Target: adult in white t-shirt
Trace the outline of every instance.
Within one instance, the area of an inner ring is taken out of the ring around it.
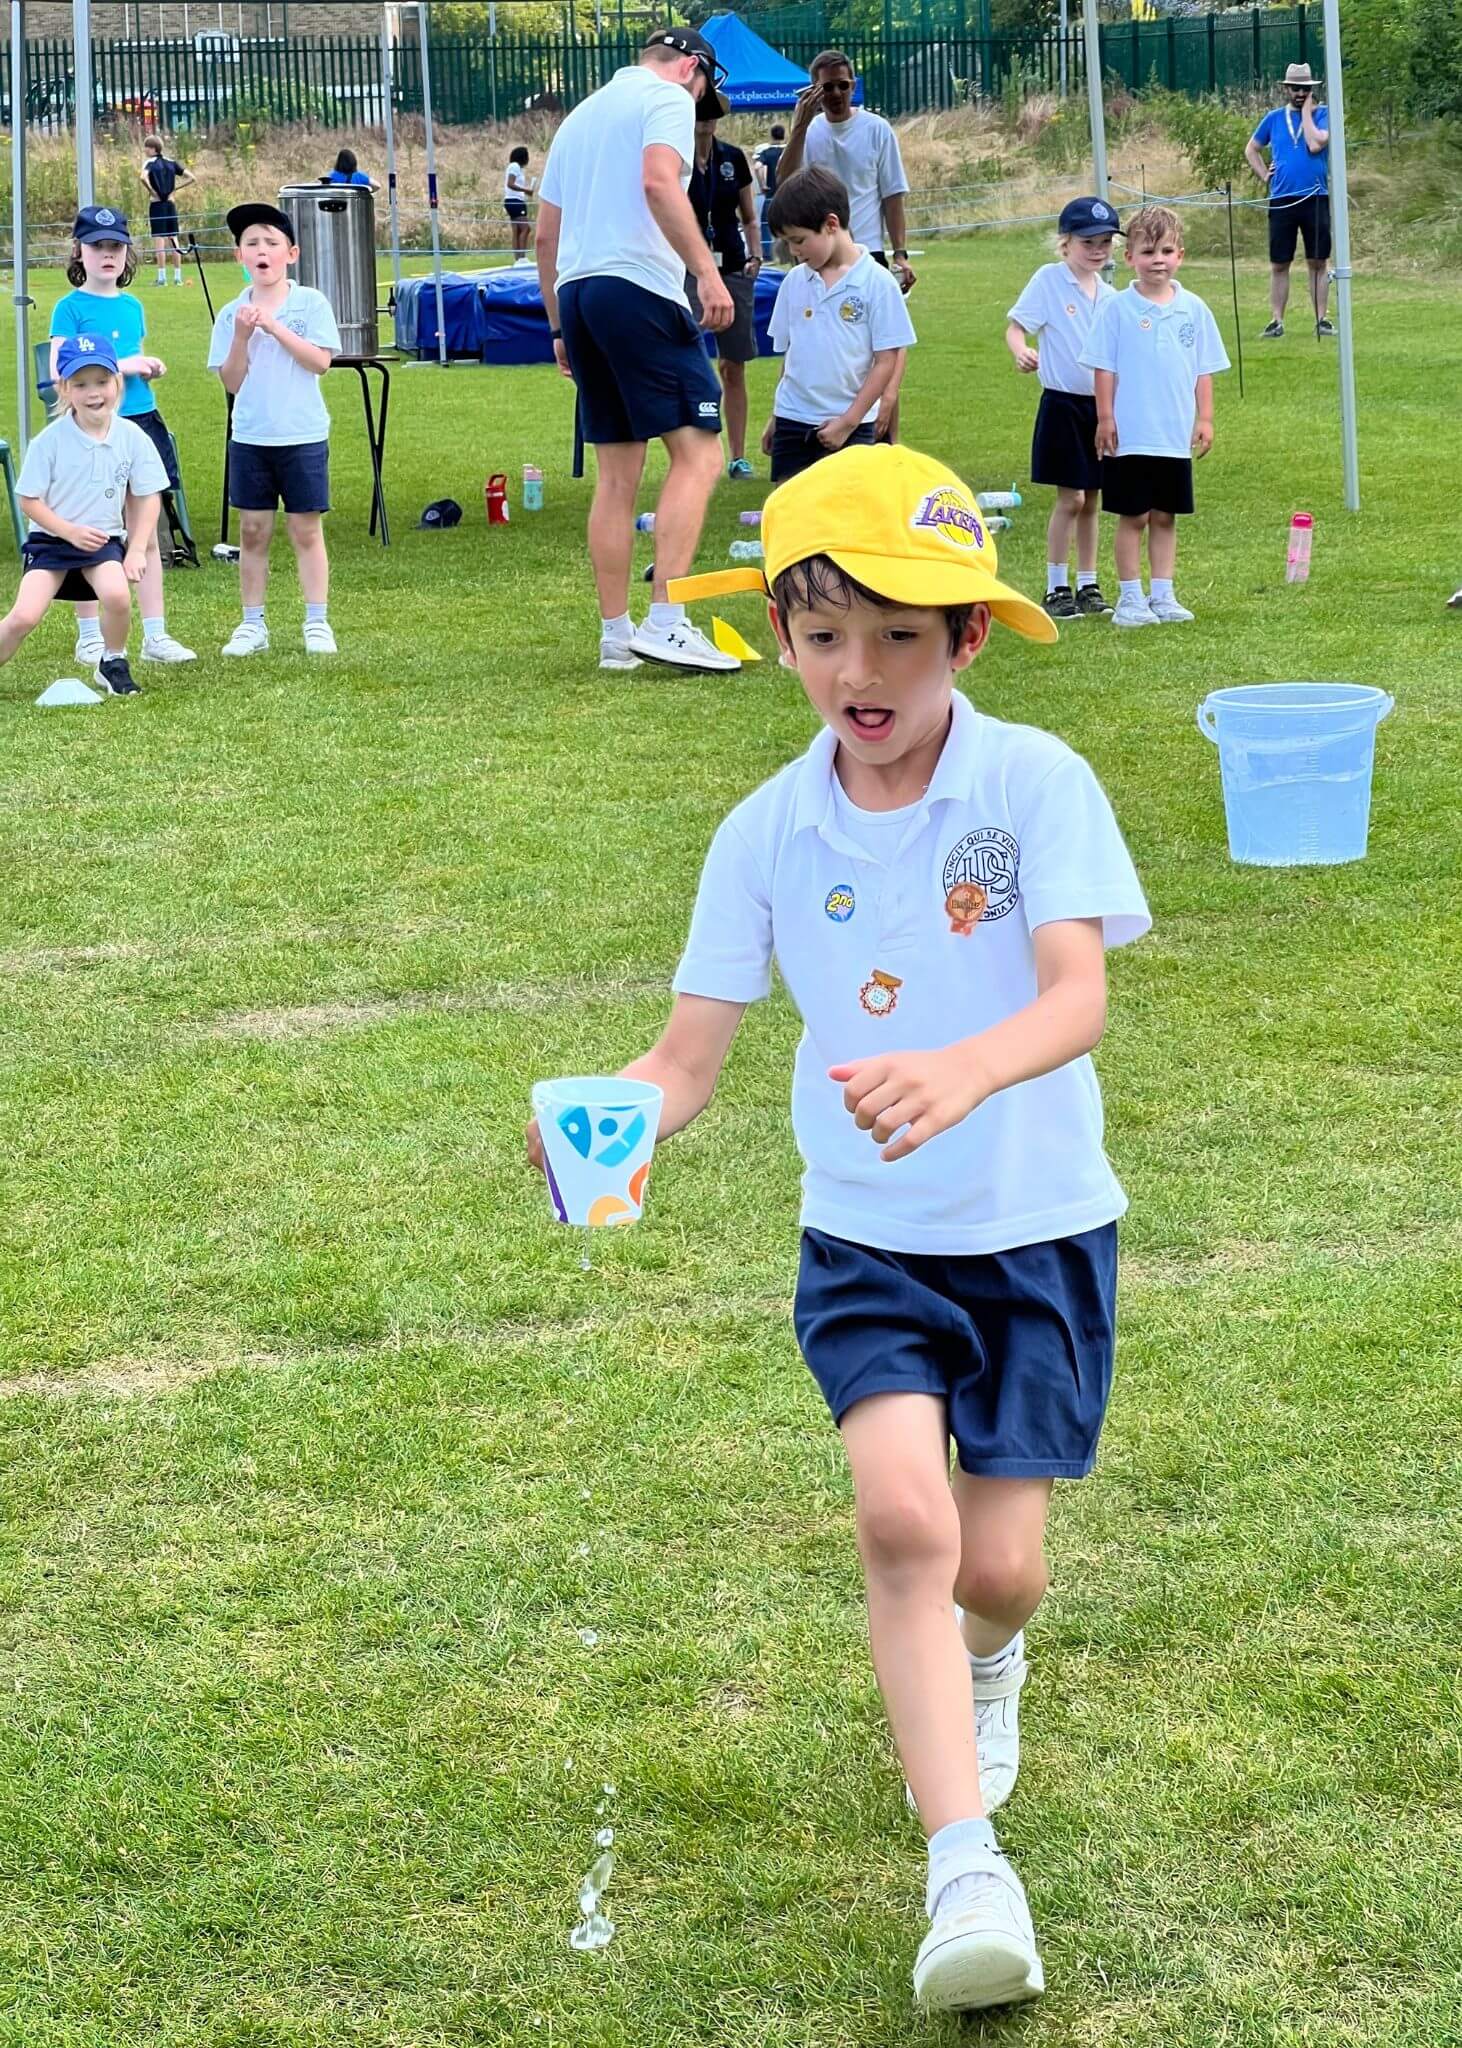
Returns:
[[[583,439],[595,448],[597,479],[587,534],[601,610],[600,668],[630,670],[645,660],[700,670],[734,670],[740,663],[722,653],[668,600],[667,583],[689,572],[720,465],[720,386],[686,302],[686,270],[696,277],[703,326],[720,331],[733,319],[733,304],[685,192],[693,164],[697,104],[722,114],[714,46],[691,28],[656,31],[636,64],[625,68],[569,114],[553,139],[540,184],[535,254],[558,367],[576,383]],[[651,438],[664,441],[670,465],[656,511],[654,583],[649,617],[636,629],[628,614],[635,500]]]
[[[827,50],[816,57],[810,71],[812,83],[797,101],[789,138],[778,168],[778,181],[783,183],[806,164],[831,170],[848,187],[851,236],[883,263],[886,226],[894,273],[906,293],[917,279],[908,261],[904,198],[909,189],[895,132],[885,118],[853,105],[855,75],[851,60],[841,51]]]

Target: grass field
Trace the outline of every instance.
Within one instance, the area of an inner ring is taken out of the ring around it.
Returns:
[[[366,539],[367,474],[353,382],[336,377],[335,663],[303,661],[292,565],[278,555],[270,658],[220,663],[237,585],[220,564],[168,581],[173,629],[206,653],[193,670],[140,669],[141,700],[44,715],[31,700],[73,662],[59,612],[0,678],[3,1233],[0,1237],[0,2042],[7,2048],[681,2048],[843,2048],[1006,2040],[1059,2048],[1408,2048],[1462,2038],[1457,1508],[1460,620],[1441,607],[1462,576],[1457,286],[1378,276],[1358,287],[1364,514],[1341,511],[1334,358],[1298,333],[1219,382],[1217,437],[1178,567],[1195,626],[1124,636],[1088,623],[1047,652],[1000,633],[970,680],[985,709],[1055,729],[1091,758],[1112,795],[1155,909],[1154,936],[1116,959],[1102,1069],[1112,1155],[1128,1188],[1119,1379],[1096,1477],[1057,1495],[1051,1597],[1032,1635],[1023,1780],[1000,1830],[1029,1885],[1051,1991],[1016,2019],[928,2023],[909,2001],[923,1865],[867,1663],[846,1473],[789,1326],[798,1190],[786,1105],[796,1021],[781,997],[751,1014],[707,1117],[660,1156],[649,1214],[583,1271],[519,1158],[530,1081],[624,1062],[657,1031],[707,837],[729,804],[808,743],[813,720],[792,679],[769,661],[733,680],[599,675],[566,388],[548,372],[402,371],[392,404],[389,553]],[[1338,870],[1236,870],[1226,859],[1217,766],[1192,711],[1215,684],[1314,677],[1383,682],[1398,702],[1380,736],[1370,859]],[[1003,313],[1041,250],[1017,240],[937,250],[921,265],[905,432],[988,488],[1024,475],[1034,391],[1003,355]],[[222,415],[199,291],[147,295],[195,510],[212,541]],[[581,1958],[565,1946],[606,1780],[618,1839],[609,1951]],[[547,510],[488,534],[482,477],[545,463]],[[1026,508],[1001,555],[1014,581],[1040,586],[1044,510]],[[1313,579],[1285,588],[1285,529],[1298,506],[1317,518]],[[722,560],[749,492],[721,489],[702,556]],[[455,534],[412,531],[422,505],[450,494],[468,509]],[[1231,337],[1226,269],[1192,274]],[[1245,334],[1263,325],[1263,268],[1243,278]],[[730,615],[765,648],[753,606]]]

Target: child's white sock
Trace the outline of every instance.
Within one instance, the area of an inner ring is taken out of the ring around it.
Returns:
[[[265,609],[262,605],[255,607],[244,605],[242,613],[244,624],[257,625],[263,625],[265,618]]]
[[[1121,580],[1119,587],[1121,599],[1136,603],[1142,603],[1144,599],[1143,585],[1140,577],[1134,580]]]
[[[932,1903],[931,1920],[942,1912],[956,1909],[967,1898],[972,1899],[978,1891],[980,1879],[969,1875],[957,1877],[940,1885],[940,1862],[948,1865],[972,1849],[991,1849],[997,1846],[993,1825],[988,1818],[970,1818],[948,1824],[929,1838],[928,1847],[930,1881],[929,1893]]]
[[[601,618],[601,637],[629,640],[632,636],[634,628],[630,614],[626,611],[614,618]]]
[[[1067,563],[1047,562],[1047,595],[1057,588],[1066,585],[1068,581]]]
[[[306,602],[305,617],[306,623],[319,622],[325,622],[327,615],[327,602]]]
[[[184,274],[181,265],[177,265],[174,270],[174,281],[176,286],[181,286],[184,281]]]
[[[150,618],[144,616],[142,623],[144,642],[150,641],[165,635],[165,621],[162,616]]]
[[[163,267],[158,269],[157,273],[156,282],[159,285],[166,285],[166,269]]]
[[[1151,578],[1151,596],[1152,600],[1174,601],[1174,590],[1172,578],[1159,578],[1155,576]]]
[[[1098,581],[1098,572],[1094,570],[1079,569],[1077,573],[1077,581],[1076,586],[1078,590],[1097,585]]]
[[[972,1674],[977,1679],[990,1680],[1000,1677],[1013,1664],[1019,1661],[1023,1654],[1023,1632],[1018,1632],[1007,1645],[992,1655],[980,1656],[967,1650],[967,1655]]]
[[[684,605],[679,603],[664,603],[652,602],[648,616],[648,624],[661,629],[684,622],[686,614]]]
[[[77,621],[79,643],[88,654],[103,646],[103,636],[99,619],[83,619]]]

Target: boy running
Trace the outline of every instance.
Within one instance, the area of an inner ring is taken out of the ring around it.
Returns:
[[[669,1022],[654,1049],[623,1071],[663,1087],[662,1136],[687,1126],[707,1105],[746,1005],[769,994],[774,955],[805,1024],[791,1091],[794,1129],[805,1164],[796,1336],[841,1433],[852,1475],[874,1668],[928,1845],[927,1930],[914,1967],[914,1992],[930,2008],[973,2009],[1036,1997],[1044,1982],[1025,1894],[987,1818],[1015,1784],[1024,1634],[1047,1585],[1042,1542],[1053,1481],[1091,1470],[1112,1375],[1116,1221],[1126,1202],[1103,1152],[1100,1093],[1089,1059],[1106,1018],[1104,949],[1141,937],[1151,920],[1107,798],[1087,765],[1056,738],[979,713],[953,685],[983,647],[993,618],[1031,639],[1053,642],[1057,630],[1040,608],[996,579],[996,553],[970,491],[948,468],[903,447],[848,448],[771,495],[762,522],[773,631],[824,726],[807,753],[742,802],[719,828],[707,858]],[[751,586],[756,572],[725,572],[675,586],[682,597]]]

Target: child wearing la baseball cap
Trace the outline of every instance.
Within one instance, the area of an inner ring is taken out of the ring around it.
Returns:
[[[1015,1784],[1025,1627],[1046,1589],[1043,1537],[1052,1483],[1091,1470],[1112,1376],[1116,1223],[1126,1201],[1103,1152],[1101,1098],[1089,1058],[1106,1018],[1104,950],[1140,938],[1151,919],[1108,801],[1087,764],[1055,737],[981,713],[955,686],[997,622],[1036,642],[1057,638],[1043,610],[998,580],[996,551],[970,490],[945,466],[899,445],[846,448],[770,495],[762,524],[772,629],[823,725],[809,749],[730,813],[710,846],[668,1024],[654,1048],[623,1071],[663,1087],[662,1137],[686,1126],[706,1107],[746,1005],[769,994],[773,956],[805,1023],[791,1088],[794,1131],[805,1163],[795,1333],[839,1429],[851,1467],[874,1667],[929,1850],[926,1935],[914,1964],[914,1993],[931,2009],[974,2009],[1036,1997],[1044,1983],[1026,1898],[988,1819]],[[755,586],[758,572],[730,571],[676,585],[679,599]]]

